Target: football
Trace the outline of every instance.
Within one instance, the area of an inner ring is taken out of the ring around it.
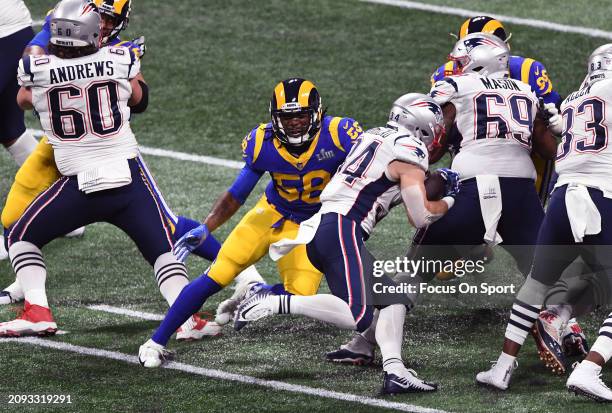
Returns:
[[[441,200],[444,195],[445,191],[445,180],[439,172],[436,171],[429,174],[426,178],[424,184],[425,186],[427,199],[430,201],[434,201]]]

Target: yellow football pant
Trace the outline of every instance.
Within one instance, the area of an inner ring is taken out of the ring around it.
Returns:
[[[282,215],[271,206],[264,195],[258,202],[242,219],[230,234],[223,244],[216,259],[209,269],[208,275],[221,286],[226,287],[243,270],[261,259],[268,251],[269,245],[283,238],[295,238],[299,227],[297,223],[285,219],[279,228],[271,228],[276,223],[282,219]],[[277,265],[285,290],[295,295],[315,295],[323,275],[308,261],[305,245],[300,245],[278,261]]]
[[[16,222],[33,200],[61,176],[55,164],[53,150],[45,135],[40,141],[35,149],[29,156],[24,163],[19,169],[9,192],[1,217],[1,221],[4,228],[9,228],[12,224]]]

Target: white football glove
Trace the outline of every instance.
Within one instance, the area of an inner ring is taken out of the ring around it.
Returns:
[[[240,302],[239,300],[230,298],[221,302],[216,309],[216,313],[215,322],[220,325],[224,325],[229,323],[233,318],[235,312]]]
[[[545,103],[544,108],[545,112],[549,115],[548,124],[548,129],[555,135],[561,135],[563,126],[562,117],[554,103]]]

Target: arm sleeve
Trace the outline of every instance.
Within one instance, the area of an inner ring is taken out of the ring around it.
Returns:
[[[51,34],[50,33],[50,22],[51,12],[49,12],[46,17],[41,31],[35,35],[33,39],[26,46],[38,46],[46,50],[47,50],[47,46],[49,42]]]
[[[141,66],[139,57],[131,50],[133,49],[125,49],[129,51],[131,61],[129,70],[128,77],[130,80],[137,76],[140,72]]]
[[[242,204],[243,204],[257,183],[264,172],[252,169],[247,163],[242,169],[233,183],[227,191]]]
[[[548,76],[548,72],[542,63],[538,61],[533,61],[529,69],[529,83],[538,98],[542,97],[545,103],[553,103],[558,106],[560,103],[560,95],[553,88],[552,82]]]
[[[360,137],[363,132],[363,128],[359,124],[358,122],[351,118],[342,118],[338,125],[338,134],[342,146],[347,153],[350,151],[355,141]]]
[[[430,92],[430,96],[440,105],[447,103],[455,97],[458,92],[458,88],[457,84],[454,79],[449,77],[435,83]]]
[[[17,77],[19,85],[25,87],[29,87],[33,85],[33,75],[31,71],[30,62],[31,61],[30,56],[24,56],[19,62],[18,66]]]

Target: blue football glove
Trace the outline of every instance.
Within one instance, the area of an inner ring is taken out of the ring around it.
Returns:
[[[190,253],[201,245],[210,233],[206,225],[204,224],[192,229],[186,233],[178,240],[176,242],[173,248],[173,252],[175,256],[180,262],[184,262]]]
[[[448,168],[441,168],[436,170],[442,177],[445,181],[445,196],[449,196],[454,197],[459,193],[460,187],[459,177],[459,173]]]

